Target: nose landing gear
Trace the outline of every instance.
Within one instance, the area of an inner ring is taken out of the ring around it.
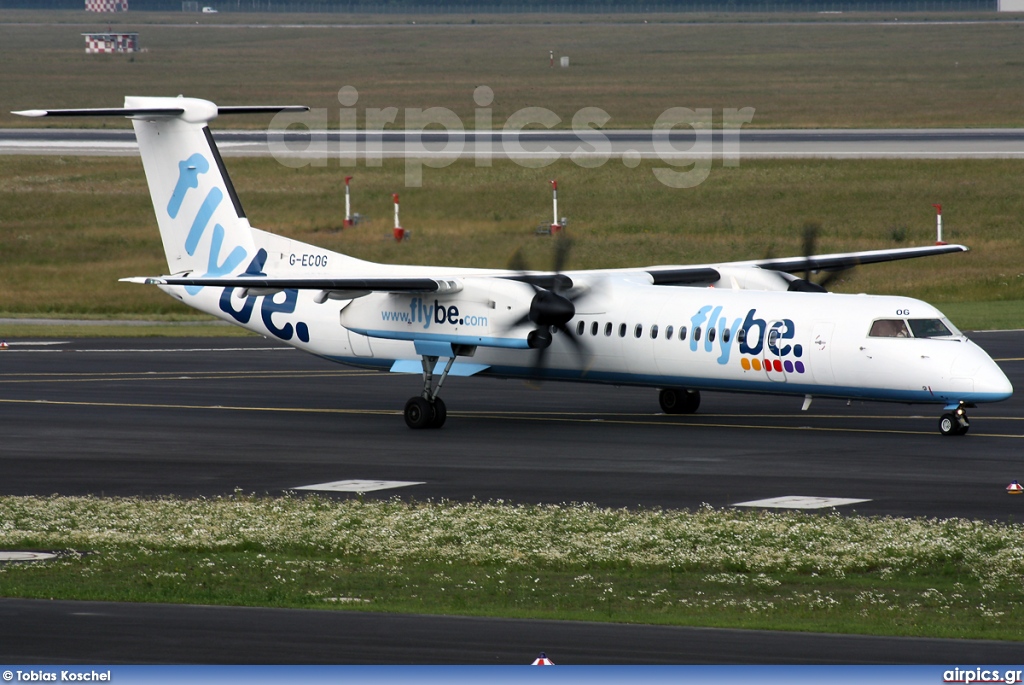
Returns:
[[[939,429],[942,435],[949,436],[964,435],[969,431],[970,423],[966,411],[966,406],[962,401],[953,411],[942,415],[939,420]]]

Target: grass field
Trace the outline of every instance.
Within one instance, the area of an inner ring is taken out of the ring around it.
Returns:
[[[569,268],[593,268],[698,263],[801,254],[804,224],[820,225],[819,253],[927,244],[934,239],[934,202],[944,203],[944,237],[970,245],[971,253],[859,268],[832,287],[837,291],[899,294],[921,298],[939,305],[965,303],[955,321],[965,328],[1024,327],[1024,256],[1018,218],[1024,215],[1020,186],[1024,163],[1013,161],[752,161],[735,168],[714,167],[707,181],[693,189],[672,189],[658,182],[648,161],[631,170],[614,161],[592,170],[564,161],[543,169],[528,169],[505,161],[483,169],[463,161],[443,169],[425,169],[423,188],[404,188],[401,161],[386,161],[383,167],[355,169],[355,209],[370,219],[354,229],[343,230],[342,167],[288,169],[269,159],[229,159],[228,165],[251,222],[261,228],[362,258],[381,262],[503,267],[520,247],[533,268],[549,268],[552,250],[550,240],[534,236],[535,227],[550,220],[549,177],[560,179],[560,213],[569,217],[569,233],[575,240]],[[181,317],[192,311],[153,288],[117,283],[118,277],[164,274],[166,266],[140,161],[133,158],[0,157],[0,312],[10,315]],[[399,244],[390,240],[391,192],[402,190],[404,225],[413,232],[412,240]]]
[[[60,559],[44,563],[0,565],[0,596],[247,605],[586,620],[896,635],[1023,640],[1024,632],[1016,615],[1024,610],[1022,526],[954,520],[938,521],[701,509],[695,512],[610,510],[587,505],[532,506],[321,499],[317,497],[256,498],[239,495],[211,500],[0,497],[0,548],[62,550]]]
[[[521,107],[540,106],[554,110],[568,128],[574,113],[584,107],[600,107],[611,115],[608,128],[650,127],[668,107],[713,108],[718,117],[726,107],[757,109],[751,127],[999,127],[1024,125],[1019,93],[1024,92],[1024,30],[1019,20],[976,24],[919,21],[918,14],[880,22],[808,22],[806,14],[791,23],[764,24],[765,15],[735,23],[736,15],[717,17],[661,16],[644,25],[642,16],[530,18],[524,23],[470,23],[474,18],[405,17],[388,17],[389,25],[357,24],[382,18],[317,15],[200,15],[137,13],[102,19],[79,12],[21,12],[0,10],[0,126],[34,126],[40,123],[11,116],[9,110],[44,107],[107,107],[119,105],[125,94],[196,96],[224,104],[301,104],[330,110],[332,125],[338,126],[338,89],[349,84],[360,92],[356,108],[448,107],[472,127],[475,87],[485,84],[494,90],[493,117],[498,126]],[[85,55],[82,31],[105,30],[111,21],[124,30],[136,30],[147,52],[133,55]],[[551,52],[571,58],[569,69],[548,67]],[[281,24],[352,21],[352,26],[281,26]],[[81,121],[58,125],[125,126],[123,122]],[[261,126],[267,123],[251,120],[230,126]]]

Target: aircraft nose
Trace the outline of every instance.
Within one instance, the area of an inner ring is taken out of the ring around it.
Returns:
[[[983,365],[975,379],[975,385],[976,391],[983,392],[993,396],[994,400],[1004,400],[1010,398],[1013,392],[1012,384],[1004,373],[994,361],[990,360],[987,365]]]
[[[956,359],[953,366],[953,376],[973,379],[974,393],[978,400],[991,402],[1008,399],[1013,394],[1013,388],[1011,383],[997,363],[993,360],[980,347],[976,347],[968,354],[963,355]]]

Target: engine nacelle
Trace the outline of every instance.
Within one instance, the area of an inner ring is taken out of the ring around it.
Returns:
[[[796,278],[787,273],[755,267],[741,267],[715,266],[721,276],[720,280],[713,285],[717,288],[772,291],[788,291],[792,283]]]
[[[357,333],[371,337],[402,340],[428,340],[464,345],[516,348],[528,348],[527,336],[534,329],[527,319],[535,294],[534,288],[527,284],[504,278],[463,278],[461,291],[445,293],[374,293],[352,301],[341,310],[340,325]]]

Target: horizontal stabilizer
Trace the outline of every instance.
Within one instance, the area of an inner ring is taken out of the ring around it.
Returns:
[[[65,116],[70,117],[85,116],[177,116],[184,113],[184,108],[96,108],[92,109],[56,109],[52,110],[38,109],[18,111],[13,111],[12,114],[27,117]]]
[[[157,108],[99,108],[77,109],[36,109],[11,112],[20,116],[37,118],[54,116],[71,117],[94,117],[113,116],[136,117],[173,117],[183,115],[186,111],[184,107],[161,107]],[[217,115],[240,114],[259,114],[283,112],[305,112],[310,109],[305,106],[218,106]]]
[[[285,112],[304,112],[309,111],[309,107],[305,106],[218,106],[218,115],[246,114],[259,114]]]

